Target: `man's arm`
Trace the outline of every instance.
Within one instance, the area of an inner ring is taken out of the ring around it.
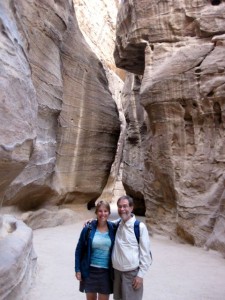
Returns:
[[[93,218],[91,219],[86,220],[83,226],[85,227],[87,225],[91,223],[94,219]],[[110,220],[112,223],[117,224],[119,223],[121,219],[119,217],[118,219],[112,220]]]
[[[147,228],[145,224],[141,222],[139,226],[140,226],[140,230],[139,249],[139,254],[140,252],[139,259],[139,271],[137,275],[137,277],[139,277],[143,279],[144,275],[146,274],[151,263],[150,250],[150,241],[149,234]]]

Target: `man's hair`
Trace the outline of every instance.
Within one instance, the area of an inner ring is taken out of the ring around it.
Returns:
[[[120,200],[128,200],[129,205],[130,207],[135,205],[134,204],[133,198],[127,195],[124,195],[120,197],[117,201],[117,206],[119,204]]]
[[[101,206],[103,206],[108,210],[109,214],[111,213],[110,206],[108,202],[104,200],[100,200],[96,205],[95,213],[97,214],[98,211]]]

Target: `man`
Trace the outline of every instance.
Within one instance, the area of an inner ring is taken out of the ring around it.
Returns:
[[[150,255],[150,242],[147,229],[144,223],[140,222],[140,238],[138,244],[134,231],[134,227],[135,217],[132,213],[133,209],[133,199],[128,196],[122,196],[117,200],[118,213],[121,219],[117,231],[112,256],[112,261],[115,272],[114,273],[114,299],[119,300],[141,300],[143,295],[143,278],[149,268],[151,260]]]

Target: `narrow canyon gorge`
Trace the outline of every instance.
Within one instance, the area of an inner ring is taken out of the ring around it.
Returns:
[[[28,288],[28,284],[34,276],[37,258],[32,240],[32,229],[55,226],[79,221],[80,206],[90,210],[100,198],[112,202],[125,193],[133,197],[135,204],[134,213],[145,218],[150,235],[158,234],[166,236],[173,240],[216,251],[225,257],[225,50],[225,0],[91,0],[11,0],[0,2],[0,57],[1,61],[0,86],[0,264],[0,300],[13,299]]]

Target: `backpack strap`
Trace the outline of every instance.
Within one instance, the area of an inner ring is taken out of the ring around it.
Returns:
[[[135,220],[134,225],[134,230],[135,236],[137,240],[138,244],[139,243],[140,233],[140,229],[139,224],[140,226],[140,222],[139,220]],[[118,228],[121,221],[121,218],[119,221],[115,223],[115,230],[116,232]]]
[[[140,221],[136,219],[134,223],[134,232],[138,243],[139,243],[140,235],[140,229],[139,224],[140,226]]]
[[[135,220],[134,226],[134,230],[137,241],[139,244],[140,234],[140,222],[139,220]],[[150,266],[152,263],[153,259],[151,251],[149,249],[150,259]]]
[[[85,235],[85,247],[87,247],[89,236],[90,238],[90,233],[92,229],[92,227],[91,223],[88,223],[88,227]]]

